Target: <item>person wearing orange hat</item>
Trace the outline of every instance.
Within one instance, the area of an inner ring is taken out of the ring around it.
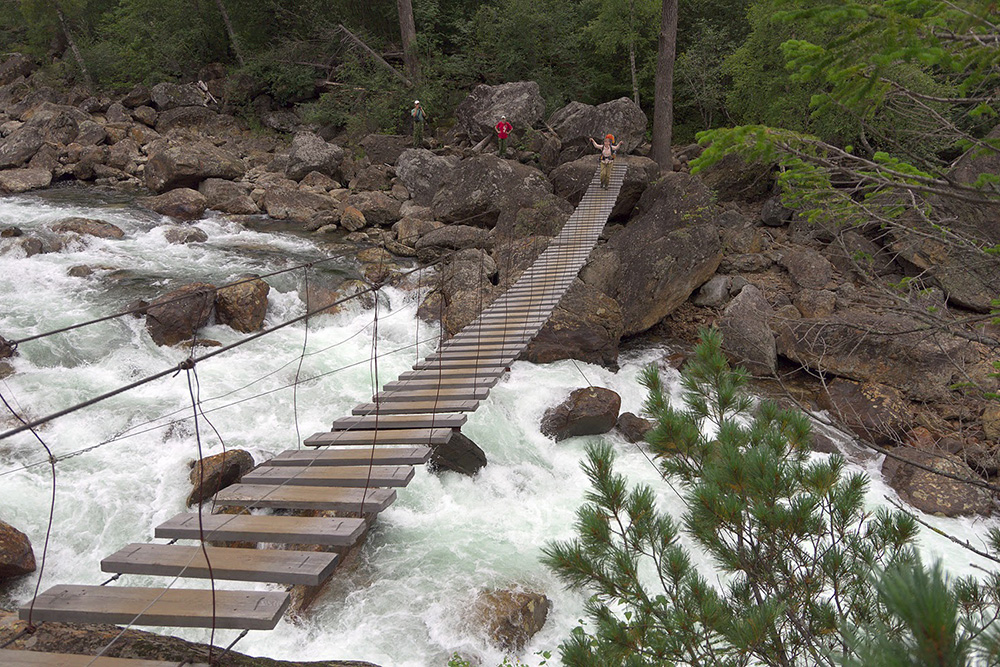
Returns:
[[[414,107],[411,111],[411,115],[413,120],[413,144],[414,148],[420,148],[422,144],[422,140],[424,125],[426,118],[425,111],[421,106],[419,100],[414,100]]]
[[[590,139],[595,148],[601,150],[600,163],[600,181],[602,189],[607,189],[609,186],[611,173],[616,153],[622,143],[615,144],[613,135],[609,133],[604,137],[603,144],[599,144],[592,138]]]
[[[501,115],[500,121],[496,124],[495,128],[498,140],[498,156],[502,158],[506,156],[507,141],[509,134],[512,130],[512,126],[507,120],[505,115]]]

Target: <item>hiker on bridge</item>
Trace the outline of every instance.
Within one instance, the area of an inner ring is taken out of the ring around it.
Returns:
[[[502,158],[506,157],[507,140],[510,132],[513,130],[512,126],[507,120],[505,115],[501,115],[500,121],[496,124],[495,129],[497,133],[498,141],[498,156]]]
[[[421,106],[419,100],[414,100],[414,106],[410,113],[413,120],[413,148],[420,148],[422,145],[422,141],[424,125],[426,118],[425,110]]]
[[[604,137],[603,144],[599,144],[592,138],[590,139],[595,148],[601,150],[600,163],[600,181],[602,189],[607,189],[609,186],[612,168],[617,151],[620,147],[621,143],[615,144],[613,135],[609,133]]]

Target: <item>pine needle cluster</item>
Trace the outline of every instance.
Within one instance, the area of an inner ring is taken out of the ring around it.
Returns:
[[[614,454],[607,444],[591,447],[583,466],[593,486],[579,511],[575,539],[546,546],[545,561],[569,585],[593,592],[586,608],[589,623],[575,629],[561,647],[564,664],[592,667],[655,665],[735,666],[752,665],[945,665],[994,664],[996,642],[987,630],[997,618],[998,582],[994,575],[982,584],[967,579],[950,583],[938,566],[925,569],[913,547],[919,527],[907,513],[865,508],[866,476],[847,470],[843,457],[811,455],[809,420],[803,413],[753,399],[747,390],[748,373],[728,367],[717,331],[706,331],[682,375],[682,400],[673,405],[654,366],[647,369],[640,380],[649,392],[645,408],[656,424],[646,439],[666,480],[679,489],[685,511],[678,522],[658,506],[656,489],[634,486],[614,470]],[[692,554],[711,562],[715,573],[700,572]]]

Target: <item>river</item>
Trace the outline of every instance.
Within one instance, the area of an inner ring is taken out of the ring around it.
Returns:
[[[540,662],[537,652],[554,649],[582,617],[584,595],[566,590],[537,559],[547,540],[569,538],[588,483],[579,466],[586,445],[598,436],[551,442],[537,428],[544,410],[587,383],[608,387],[622,395],[622,410],[639,413],[644,395],[636,379],[642,367],[663,357],[664,349],[647,349],[623,354],[620,371],[566,361],[541,366],[517,361],[462,430],[486,451],[490,464],[474,479],[451,473],[435,475],[421,467],[393,506],[381,514],[356,566],[337,573],[305,619],[283,619],[274,632],[253,631],[235,647],[249,654],[296,660],[362,659],[387,667],[443,667],[454,651],[494,666],[504,658],[470,622],[469,611],[480,589],[518,587],[543,592],[554,602],[548,621],[520,657],[527,665]],[[125,239],[76,241],[61,251],[28,257],[0,239],[0,336],[17,339],[119,311],[136,298],[150,299],[183,283],[199,281],[223,284],[249,272],[262,274],[332,255],[336,248],[308,237],[254,230],[212,213],[196,224],[210,236],[207,243],[172,246],[162,235],[166,219],[134,206],[127,195],[66,186],[38,194],[0,198],[0,229],[14,225],[31,235],[70,215],[101,219],[123,228]],[[186,509],[189,464],[198,454],[187,375],[183,371],[59,419],[39,431],[58,459],[56,505],[42,589],[55,584],[98,584],[106,579],[98,562],[128,543],[151,541],[153,526]],[[296,429],[305,438],[372,396],[373,311],[354,303],[340,312],[286,328],[197,366],[202,408],[227,447],[247,449],[258,462],[297,444]],[[0,381],[0,392],[28,417],[48,414],[180,363],[188,351],[154,345],[139,318],[125,317],[20,345],[12,376]],[[51,475],[42,446],[28,434],[0,441],[0,518],[28,534],[40,558],[49,514]],[[421,292],[385,288],[380,300],[376,346],[380,357],[379,384],[393,379],[430,350],[437,330],[415,318]],[[336,259],[309,271],[298,270],[272,277],[266,327],[303,314],[302,284],[353,276],[358,269],[353,259]],[[662,505],[679,516],[682,506],[637,446],[609,433],[618,454],[618,468],[633,481],[655,484]],[[969,563],[988,564],[926,530],[920,541],[928,558],[942,558],[953,575],[977,572]],[[975,541],[994,523],[983,520],[924,518],[945,530]],[[31,599],[38,572],[0,591],[0,604],[11,607]],[[873,475],[869,502],[876,505],[888,491],[873,460],[857,464]],[[224,325],[204,328],[200,336],[227,344],[245,337]],[[204,456],[222,451],[222,442],[203,420],[201,433]],[[167,579],[125,575],[119,585],[158,585]],[[208,641],[208,630],[163,629],[192,640]],[[84,264],[94,270],[88,277],[71,277],[68,270]],[[238,632],[219,631],[215,644],[226,645]],[[178,586],[205,587],[207,583],[189,579]],[[4,431],[15,423],[4,413],[0,425]],[[667,376],[677,392],[676,373]]]

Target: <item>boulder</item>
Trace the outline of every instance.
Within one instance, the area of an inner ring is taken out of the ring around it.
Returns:
[[[627,220],[647,187],[658,179],[660,170],[656,162],[648,158],[636,156],[620,157],[617,161],[626,165],[626,170],[622,187],[609,218],[614,221]],[[595,150],[593,153],[563,164],[552,170],[549,175],[555,194],[568,200],[573,206],[577,206],[593,180],[599,168],[599,155]]]
[[[38,127],[32,127],[24,124],[7,135],[0,143],[0,169],[7,169],[21,166],[30,160],[46,141]]]
[[[643,442],[648,432],[654,427],[654,423],[647,419],[642,418],[630,412],[624,412],[618,418],[616,422],[616,429],[628,442],[632,443]]]
[[[1000,443],[1000,404],[992,400],[985,408],[981,418],[983,425],[984,435],[991,440]]]
[[[361,139],[359,144],[373,165],[396,164],[399,157],[406,149],[411,137],[403,135],[370,134]]]
[[[78,123],[78,133],[74,140],[77,143],[83,146],[89,146],[101,144],[108,138],[107,132],[103,126],[91,120],[84,120]]]
[[[776,368],[777,355],[774,335],[770,328],[769,323],[774,314],[773,309],[758,288],[747,284],[725,309],[719,324],[723,348],[731,360],[746,367],[749,372],[755,375],[773,375]]]
[[[540,171],[514,161],[501,159],[492,155],[482,155],[467,159],[449,173],[434,196],[431,206],[434,218],[444,222],[455,222],[490,227],[494,226],[502,211],[509,208],[529,206],[539,199],[552,193],[552,186]]]
[[[25,534],[4,522],[0,520],[0,580],[28,574],[36,570],[36,564],[35,559],[30,541]]]
[[[105,114],[107,121],[111,123],[128,123],[132,121],[132,116],[122,104],[116,102],[110,105]]]
[[[707,187],[716,193],[718,201],[759,201],[770,196],[773,189],[775,166],[758,162],[749,163],[736,153],[729,153],[712,166],[698,172]]]
[[[371,191],[382,190],[386,191],[391,190],[394,173],[391,166],[380,164],[368,166],[356,171],[353,178],[349,182],[349,187],[354,190],[367,191]]]
[[[234,449],[219,454],[213,455],[191,463],[191,471],[189,477],[193,487],[186,504],[190,506],[203,502],[222,490],[239,482],[242,477],[254,467],[255,463],[251,455],[244,450]]]
[[[401,203],[397,200],[383,192],[377,191],[361,191],[350,195],[346,202],[348,206],[352,206],[362,213],[367,223],[382,226],[389,226],[399,220]]]
[[[877,315],[858,310],[845,310],[827,318],[812,318],[775,320],[778,354],[812,369],[863,382],[877,382],[897,388],[910,398],[922,401],[939,399],[948,394],[952,383],[964,378],[961,367],[978,362],[978,352],[964,340],[940,332],[930,333],[918,322],[901,315]]]
[[[192,337],[197,330],[208,323],[212,314],[216,289],[214,285],[203,283],[194,283],[165,294],[150,303],[146,310],[146,328],[156,345],[175,345]]]
[[[0,171],[0,193],[15,194],[47,187],[51,184],[52,174],[48,169],[36,168],[23,168]]]
[[[396,173],[400,181],[407,189],[413,201],[422,206],[430,206],[437,191],[442,183],[461,160],[455,156],[439,156],[426,149],[409,149],[402,152],[395,163]]]
[[[137,173],[137,168],[142,158],[141,151],[138,144],[131,137],[127,137],[112,146],[108,152],[107,159],[108,165],[121,170],[131,173]]]
[[[832,414],[852,432],[864,439],[881,446],[894,446],[901,443],[912,424],[913,409],[896,388],[873,382],[860,383],[840,378],[827,382],[817,401],[818,405]]]
[[[340,184],[328,175],[315,171],[311,171],[299,183],[299,187],[307,187],[319,192],[327,192],[340,188]]]
[[[782,205],[780,196],[773,196],[764,202],[761,212],[761,221],[765,226],[772,227],[779,227],[787,225],[791,219],[793,211],[787,208]]]
[[[796,248],[782,255],[781,262],[782,266],[787,270],[794,282],[802,288],[811,289],[823,289],[831,283],[834,277],[834,267],[826,258],[817,251],[807,248]]]
[[[395,232],[397,241],[407,246],[413,247],[419,238],[430,231],[443,227],[443,223],[435,221],[411,217],[403,217],[393,225],[392,230]]]
[[[208,234],[198,227],[183,225],[164,225],[162,229],[165,239],[172,244],[184,244],[202,242],[208,241]]]
[[[340,220],[340,225],[350,232],[355,232],[360,230],[367,226],[367,221],[364,215],[360,210],[353,206],[348,205],[344,207]]]
[[[151,92],[148,87],[138,83],[134,88],[121,99],[121,103],[128,108],[136,108],[142,106],[152,104]]]
[[[156,115],[154,126],[156,131],[161,134],[166,134],[173,131],[186,128],[200,128],[218,120],[220,116],[216,112],[203,106],[178,106],[166,110],[162,110]]]
[[[532,81],[506,83],[493,86],[483,84],[477,85],[455,110],[458,135],[469,139],[474,144],[486,137],[495,135],[495,126],[499,121],[504,114],[513,127],[513,136],[522,136],[525,130],[532,127],[542,120],[545,109],[545,103],[537,83]]]
[[[221,288],[216,292],[215,305],[217,319],[219,323],[228,325],[235,330],[247,333],[259,330],[263,325],[267,311],[267,297],[270,290],[268,283],[256,276],[245,276],[239,284]]]
[[[144,173],[146,186],[155,193],[161,193],[174,188],[183,187],[197,187],[200,182],[209,178],[218,178],[230,180],[241,178],[247,169],[239,157],[206,141],[200,141],[189,144],[171,146],[152,152],[146,165]]]
[[[512,239],[530,236],[543,236],[552,237],[556,236],[573,213],[573,206],[563,198],[551,194],[540,198],[529,206],[521,207],[512,207],[502,212],[492,232],[495,243],[501,244],[506,243]]]
[[[555,308],[551,317],[527,346],[519,358],[534,363],[548,363],[563,359],[574,359],[613,368],[617,367],[619,344],[623,328],[621,310],[616,301],[579,280],[575,280],[563,298]]]
[[[210,178],[205,180],[199,185],[198,190],[206,199],[208,208],[235,215],[249,215],[261,212],[250,195],[248,186],[242,183],[216,178]]]
[[[827,290],[823,290],[803,289],[796,293],[793,299],[793,303],[803,317],[810,318],[822,318],[831,316],[835,309],[837,298],[834,292]]]
[[[195,220],[201,218],[208,206],[208,201],[199,191],[188,188],[177,188],[160,195],[141,199],[140,204],[158,213],[182,220]]]
[[[618,267],[613,284],[598,286],[621,305],[624,323],[623,335],[628,336],[647,330],[687,300],[692,293],[714,275],[722,259],[722,249],[716,217],[720,212],[712,203],[709,192],[697,178],[685,173],[668,173],[642,195],[634,217],[625,228],[610,239],[607,246],[616,256]]]
[[[893,453],[906,460],[901,461],[894,457],[887,457],[881,468],[886,481],[900,496],[904,501],[925,513],[950,517],[978,514],[989,515],[994,505],[987,489],[962,482],[960,479],[982,481],[961,458],[953,454],[908,448],[895,448]],[[932,471],[958,476],[958,480],[943,476]]]
[[[85,236],[93,236],[101,238],[122,239],[125,235],[123,230],[114,224],[99,220],[79,217],[70,217],[58,221],[51,226],[52,231],[59,233],[73,233]]]
[[[320,213],[326,211],[332,211],[337,209],[337,201],[327,195],[323,195],[305,190],[291,189],[278,187],[267,189],[263,202],[263,207],[269,216],[276,219],[302,223],[307,223]]]
[[[13,82],[21,77],[26,77],[32,73],[35,68],[35,64],[33,60],[23,54],[17,52],[8,54],[6,58],[0,65],[0,86],[5,86]]]
[[[544,625],[551,603],[546,596],[533,592],[509,590],[480,591],[474,606],[474,617],[495,646],[504,652],[520,654],[528,642]]]
[[[486,455],[477,444],[459,431],[454,429],[452,436],[446,444],[433,446],[431,456],[428,465],[432,471],[451,471],[470,476],[476,475],[480,469],[487,465]]]
[[[143,105],[133,109],[133,115],[136,120],[151,128],[156,126],[156,124],[159,114],[151,107]]]
[[[150,91],[150,100],[157,110],[161,112],[179,107],[204,106],[205,96],[195,83],[184,84],[164,83],[155,84]]]
[[[466,225],[453,224],[444,226],[427,232],[418,238],[413,246],[417,251],[419,260],[426,263],[436,260],[451,251],[472,248],[484,249],[490,247],[490,240],[488,232],[480,228]]]
[[[574,436],[608,433],[615,426],[621,404],[620,396],[609,389],[591,386],[573,391],[567,400],[555,407],[548,409],[543,416],[540,426],[542,433],[559,441]]]
[[[567,162],[591,153],[595,150],[590,142],[591,138],[599,141],[608,133],[614,134],[616,142],[621,142],[620,154],[632,152],[644,142],[647,125],[647,118],[643,111],[629,98],[624,97],[595,106],[573,101],[557,111],[548,119],[548,125],[556,131],[562,143],[560,162]]]
[[[730,300],[730,287],[732,283],[732,277],[730,276],[717,274],[699,288],[692,301],[697,306],[714,308],[723,306]]]
[[[314,170],[336,179],[341,180],[340,164],[345,155],[342,148],[334,144],[330,144],[314,133],[308,132],[301,132],[295,135],[289,150],[289,161],[285,171],[286,177],[292,180],[298,181]]]
[[[476,248],[468,248],[454,253],[441,269],[442,301],[438,308],[428,311],[434,320],[441,318],[444,331],[450,335],[454,335],[473,320],[492,299],[496,290],[492,281],[497,272],[497,265],[484,251]]]

